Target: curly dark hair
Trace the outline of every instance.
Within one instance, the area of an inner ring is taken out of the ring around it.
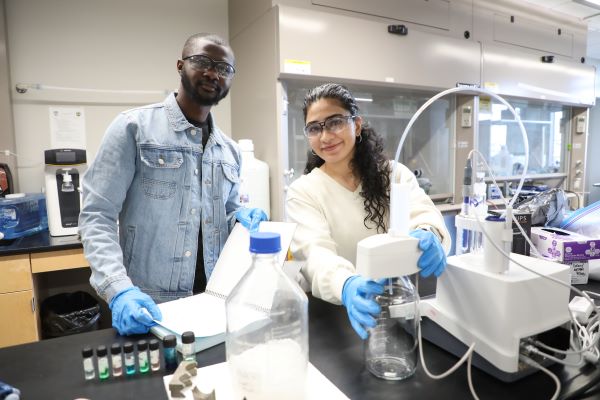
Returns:
[[[372,221],[375,225],[378,232],[385,232],[387,228],[386,216],[389,210],[390,196],[390,176],[391,170],[388,159],[385,153],[383,139],[364,120],[359,138],[355,143],[355,151],[350,166],[354,175],[359,177],[362,187],[360,194],[364,201],[364,209],[366,213],[363,224],[368,228],[367,221]],[[303,113],[306,121],[308,108],[317,101],[324,98],[336,100],[344,108],[354,116],[358,115],[359,109],[353,96],[347,88],[342,85],[333,83],[327,83],[310,90],[305,97],[303,107]],[[308,174],[315,168],[325,164],[323,159],[309,151],[304,173]]]

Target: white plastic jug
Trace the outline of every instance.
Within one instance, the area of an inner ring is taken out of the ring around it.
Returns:
[[[269,168],[266,162],[256,159],[254,155],[254,146],[252,140],[248,139],[240,139],[238,143],[240,147],[242,157],[240,195],[240,201],[242,205],[253,208],[257,207],[265,211],[268,217],[270,217],[270,200],[269,177]]]

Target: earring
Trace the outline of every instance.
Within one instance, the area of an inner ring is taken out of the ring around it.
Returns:
[[[311,153],[313,156],[317,156],[318,155],[314,152],[315,151],[311,149]]]
[[[363,138],[362,135],[362,131],[358,136],[358,143],[361,143]]]

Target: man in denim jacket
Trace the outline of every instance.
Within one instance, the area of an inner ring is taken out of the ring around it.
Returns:
[[[211,108],[227,95],[234,73],[234,56],[230,47],[219,36],[199,34],[190,37],[185,44],[177,67],[181,80],[178,92],[171,94],[161,103],[141,107],[121,113],[107,129],[97,156],[83,179],[83,204],[79,224],[86,257],[92,270],[90,282],[100,296],[108,302],[112,311],[113,325],[121,334],[146,333],[155,320],[162,317],[156,303],[171,300],[202,291],[237,217],[246,227],[253,228],[267,216],[259,209],[240,209],[239,196],[240,152],[235,142],[223,134],[214,122],[210,112]]]

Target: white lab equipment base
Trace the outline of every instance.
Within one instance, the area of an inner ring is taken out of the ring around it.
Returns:
[[[515,374],[519,372],[519,364],[520,344],[522,339],[553,329],[569,321],[570,317],[568,309],[569,297],[569,288],[556,283],[525,270],[511,261],[507,272],[502,274],[485,271],[483,254],[467,254],[448,258],[447,268],[437,282],[436,297],[429,299],[425,299],[420,302],[420,312],[422,317],[429,319],[468,347],[475,342],[475,352],[494,367],[506,374]],[[512,253],[511,257],[532,270],[557,279],[568,284],[570,281],[569,266]]]
[[[225,362],[197,369],[197,376],[192,377],[192,385],[183,391],[184,399],[193,400],[192,389],[195,386],[205,393],[215,390],[215,395],[218,400],[234,400],[234,396],[232,384],[227,362]],[[334,400],[349,400],[344,394],[316,368],[310,363],[308,363],[307,378],[307,393],[306,400],[319,400],[323,399]],[[169,383],[173,375],[168,375],[163,377],[165,388],[169,399],[182,399],[179,397],[175,398],[171,397],[169,389]]]
[[[417,264],[418,259],[422,253],[418,246],[419,240],[407,235],[394,236],[389,234],[377,234],[361,240],[357,245],[356,273],[372,279],[378,279],[410,275],[419,271]]]

